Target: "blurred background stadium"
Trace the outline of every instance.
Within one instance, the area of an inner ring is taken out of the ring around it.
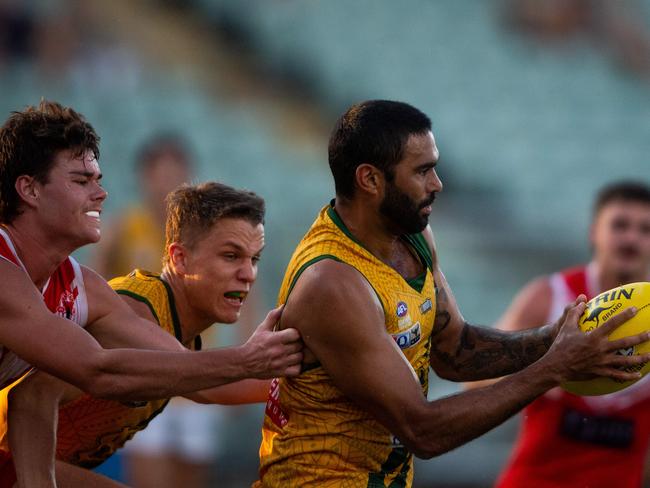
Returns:
[[[587,259],[586,242],[592,197],[599,186],[615,178],[648,179],[650,144],[650,1],[420,0],[397,2],[382,0],[85,0],[0,0],[0,113],[3,117],[43,97],[76,107],[102,135],[101,162],[109,195],[104,213],[109,218],[139,197],[133,165],[138,146],[159,131],[179,133],[187,140],[196,163],[196,180],[214,179],[256,191],[267,200],[267,241],[257,286],[261,304],[254,312],[253,323],[272,305],[292,249],[333,191],[326,155],[328,133],[338,115],[351,103],[368,98],[398,99],[414,104],[431,116],[442,159],[438,168],[446,189],[435,205],[432,220],[443,268],[469,321],[494,323],[517,289],[533,276]],[[416,486],[489,487],[507,456],[516,428],[517,419],[456,451],[417,466]],[[262,407],[227,407],[225,420],[213,429],[221,447],[214,455],[214,486],[247,487],[256,476]],[[435,379],[431,398],[457,391],[458,386]],[[243,336],[229,328],[216,334],[218,344],[235,342]],[[123,476],[118,457],[103,469],[117,477]],[[83,249],[79,258],[89,260],[93,250]]]

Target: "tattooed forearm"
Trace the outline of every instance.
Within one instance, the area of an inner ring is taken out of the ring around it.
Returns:
[[[486,327],[474,326],[465,322],[463,327],[458,345],[454,353],[450,354],[434,347],[432,353],[438,361],[445,364],[457,381],[471,381],[499,377],[519,371],[535,361],[545,354],[553,340],[550,329],[546,327],[514,333],[510,333]]]
[[[463,321],[455,327],[460,329],[460,334],[456,333],[453,337],[453,343],[448,336],[443,340],[436,340],[450,325],[452,318],[447,308],[448,298],[443,288],[437,295],[438,306],[432,338],[431,365],[440,376],[455,381],[472,381],[503,376],[521,370],[543,356],[553,342],[554,332],[550,326],[518,332],[507,332],[487,327],[475,326]]]

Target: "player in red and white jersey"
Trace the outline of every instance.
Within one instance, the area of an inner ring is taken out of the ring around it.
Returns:
[[[266,378],[299,373],[302,356],[298,333],[294,330],[272,332],[280,311],[271,313],[252,337],[243,346],[192,353],[159,327],[137,316],[108,285],[102,278],[87,267],[77,265],[68,256],[79,247],[99,241],[101,208],[107,194],[100,184],[99,139],[91,125],[77,111],[43,100],[39,106],[12,113],[0,130],[0,227],[2,231],[3,257],[0,261],[0,344],[2,348],[0,367],[0,389],[8,386],[14,378],[34,366],[98,397],[137,401],[169,397],[213,387],[248,377]],[[2,480],[3,462],[0,458],[0,484]],[[24,454],[13,451],[14,458]]]
[[[59,265],[50,277],[41,291],[46,307],[53,313],[74,322],[82,327],[86,326],[88,315],[88,303],[85,290],[83,276],[79,263],[73,257],[68,257]],[[12,351],[3,347],[0,351],[0,384],[12,383],[32,367]],[[7,261],[27,271],[19,257],[8,233],[0,227],[0,259]]]
[[[559,388],[555,388],[528,406],[524,412],[521,430],[510,460],[497,483],[498,488],[533,486],[537,488],[554,488],[584,486],[591,488],[640,487],[642,482],[644,462],[650,438],[650,378],[646,377],[631,387],[610,395],[587,397],[573,395]],[[590,299],[602,292],[625,283],[650,280],[650,187],[639,183],[621,182],[605,187],[597,197],[590,237],[594,258],[588,265],[576,267],[534,280],[521,291],[498,325],[509,331],[538,326],[560,317],[565,306],[582,293]]]

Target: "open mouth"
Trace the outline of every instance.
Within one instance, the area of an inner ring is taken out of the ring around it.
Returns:
[[[229,303],[239,306],[242,305],[248,293],[244,291],[230,291],[225,293],[224,292],[224,296]]]

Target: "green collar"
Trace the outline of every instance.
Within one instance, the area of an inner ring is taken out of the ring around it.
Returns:
[[[432,271],[432,257],[428,246],[422,234],[404,234],[400,238],[407,243],[415,252],[422,265]],[[334,223],[347,237],[360,246],[369,253],[372,254],[349,230],[335,209],[335,199],[332,199],[327,209],[327,214]],[[419,293],[422,291],[426,278],[426,268],[425,271],[416,277],[408,279],[402,277],[409,285]]]

